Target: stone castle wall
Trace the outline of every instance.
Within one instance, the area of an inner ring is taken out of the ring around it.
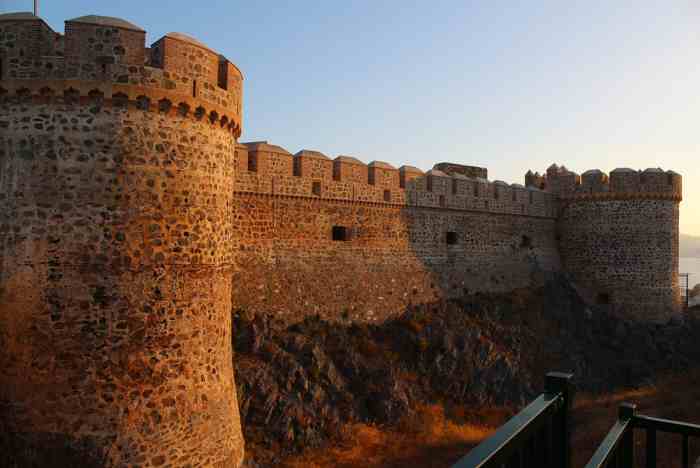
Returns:
[[[341,156],[333,160],[316,151],[303,150],[294,155],[279,147],[262,141],[237,146],[234,209],[234,235],[239,245],[232,306],[250,311],[272,313],[281,320],[292,323],[315,313],[332,320],[383,321],[406,310],[407,306],[460,296],[477,291],[504,291],[533,284],[541,272],[561,268],[555,237],[556,205],[551,193],[460,175],[465,166],[456,166],[453,175],[435,169],[427,173],[405,166],[397,170],[386,163],[375,161],[367,165],[352,157]],[[334,228],[345,230],[345,240],[334,239]]]
[[[649,321],[664,321],[681,310],[681,302],[678,277],[679,207],[677,201],[639,198],[599,200],[593,199],[567,204],[563,209],[559,224],[562,261],[566,271],[571,273],[578,283],[596,292],[599,303],[611,303],[618,315],[630,319]]]
[[[461,174],[458,169],[448,173],[435,169],[425,172],[411,166],[403,166],[397,169],[384,162],[376,161],[366,164],[353,157],[339,156],[332,160],[318,151],[302,150],[293,155],[281,147],[265,142],[252,142],[237,145],[235,191],[239,193],[281,196],[310,197],[325,200],[337,200],[386,204],[399,207],[419,207],[501,214],[521,215],[550,218],[557,218],[557,199],[554,194],[518,184],[510,184],[500,181],[493,182],[479,177],[468,177]],[[453,164],[454,167],[470,168]]]
[[[166,69],[152,81],[145,66],[103,59],[77,67],[90,77],[79,80],[67,65],[60,77],[5,78],[0,84],[0,348],[0,466],[183,466],[220,467],[238,466],[244,455],[232,363],[231,338],[231,285],[235,252],[231,219],[236,138],[240,131],[240,110],[233,102],[214,99],[205,93],[192,95],[191,86],[168,86],[171,75]],[[91,46],[108,31],[121,39],[104,41],[127,62],[140,59],[127,50],[131,35],[97,17],[93,26],[66,29]],[[135,79],[121,80],[104,64],[126,67]],[[4,65],[14,55],[6,46],[0,52]],[[77,38],[66,37],[69,52]],[[228,90],[219,87],[219,96],[228,96]],[[77,59],[90,55],[80,49]]]
[[[86,17],[66,21],[66,35],[59,40],[53,38],[57,35],[40,19],[29,14],[0,15],[0,95],[22,94],[49,97],[74,94],[86,96],[90,93],[126,100],[148,99],[155,104],[162,100],[174,106],[186,106],[188,110],[214,112],[217,118],[226,116],[225,122],[236,124],[238,137],[242,121],[242,75],[235,65],[194,39],[179,33],[170,33],[154,43],[150,49],[145,47],[145,32],[138,27],[113,18],[108,21]]]
[[[572,275],[573,280],[601,304],[609,304],[618,315],[630,320],[665,321],[682,309],[678,276],[679,234],[679,203],[682,198],[682,177],[674,172],[651,168],[641,171],[625,168],[614,169],[609,175],[599,170],[590,170],[581,175],[553,165],[544,177],[530,172],[525,178],[557,195],[560,202],[560,212],[557,227],[563,269]]]
[[[0,280],[0,340],[5,351],[0,359],[0,405],[4,427],[21,435],[15,454],[39,452],[46,441],[36,434],[71,434],[67,443],[82,457],[104,459],[109,466],[158,466],[166,460],[198,460],[203,467],[242,458],[242,443],[232,370],[230,304],[232,264],[231,211],[234,139],[230,130],[208,120],[124,107],[95,108],[94,104],[5,104],[0,109],[1,147],[0,190],[2,205]]]
[[[504,214],[496,215],[486,213],[300,197],[242,194],[234,197],[234,235],[238,238],[237,272],[234,278],[233,306],[247,311],[272,313],[282,321],[293,322],[315,314],[331,320],[365,321],[380,322],[405,311],[407,306],[426,303],[479,291],[506,291],[535,283],[541,271],[559,269],[559,257],[554,236],[555,219]],[[346,228],[347,240],[333,240],[333,226]],[[448,243],[448,233],[454,233],[455,244]]]

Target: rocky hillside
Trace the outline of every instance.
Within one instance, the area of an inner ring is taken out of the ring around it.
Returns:
[[[234,314],[234,343],[239,402],[248,451],[263,466],[274,465],[280,457],[305,447],[320,446],[339,434],[340,429],[345,423],[362,422],[391,425],[408,414],[418,403],[439,402],[465,405],[503,404],[519,406],[530,400],[542,387],[543,374],[549,370],[574,371],[580,388],[600,392],[619,386],[632,386],[648,383],[657,372],[686,368],[699,357],[692,343],[700,328],[691,320],[663,325],[638,325],[613,319],[605,309],[586,305],[563,276],[553,276],[538,290],[518,290],[502,295],[473,295],[462,300],[415,307],[396,319],[380,325],[330,323],[313,318],[289,327],[283,327],[267,316],[249,316],[240,311]]]

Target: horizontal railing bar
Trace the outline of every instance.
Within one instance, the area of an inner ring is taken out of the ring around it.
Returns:
[[[700,437],[700,425],[671,420],[640,415],[635,415],[632,420],[633,426],[636,428],[653,429],[657,431],[671,433],[681,434],[696,437]]]
[[[623,436],[627,430],[632,430],[631,422],[630,418],[625,420],[618,420],[608,433],[604,440],[599,446],[585,468],[603,468],[610,461],[621,441]]]
[[[479,468],[489,466],[488,464],[501,461],[517,448],[517,441],[525,440],[528,435],[537,430],[547,414],[557,404],[563,401],[563,395],[559,393],[553,395],[545,393],[541,395],[515,416],[502,426],[496,432],[452,466],[452,468]]]

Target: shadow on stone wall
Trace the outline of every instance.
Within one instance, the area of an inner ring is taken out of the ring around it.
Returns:
[[[414,206],[402,204],[360,202],[316,197],[269,196],[251,193],[241,193],[234,196],[234,233],[237,270],[234,274],[232,297],[234,309],[254,313],[271,313],[287,324],[315,315],[331,320],[380,323],[403,312],[407,307],[448,299],[456,299],[475,292],[505,292],[518,288],[542,283],[542,274],[560,269],[556,237],[556,220],[552,217],[542,217],[442,206],[438,188],[433,192],[423,192],[434,197],[435,206]],[[418,178],[416,184],[427,184],[423,179]]]
[[[12,433],[0,426],[0,466],[8,468],[44,468],[48,467],[57,468],[103,468],[106,463],[106,457],[100,448],[110,444],[101,438],[85,437],[77,439],[65,434],[53,433]]]

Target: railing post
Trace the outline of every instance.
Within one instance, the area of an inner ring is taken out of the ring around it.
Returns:
[[[646,468],[656,468],[656,430],[652,427],[648,427],[646,430]]]
[[[621,468],[633,468],[634,464],[634,430],[632,426],[628,425],[626,430],[623,435],[619,449],[621,452]],[[637,405],[623,402],[618,409],[618,419],[621,421],[630,421],[635,416]]]
[[[563,399],[563,404],[556,412],[552,419],[552,441],[553,455],[551,459],[554,466],[564,468],[571,468],[571,442],[572,420],[571,410],[575,392],[575,388],[573,382],[573,374],[569,373],[551,372],[546,375],[545,384],[545,393],[551,395],[561,394]]]

